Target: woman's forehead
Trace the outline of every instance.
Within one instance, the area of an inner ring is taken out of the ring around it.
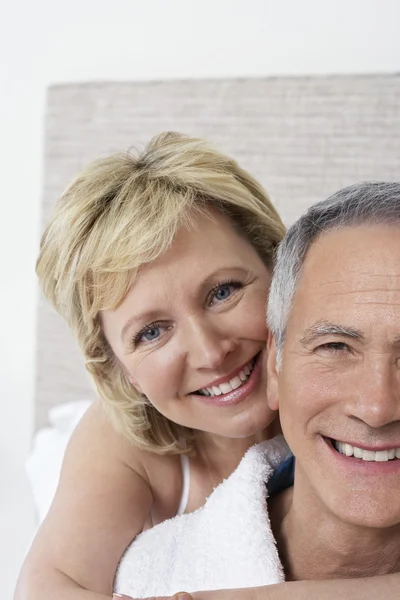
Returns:
[[[176,233],[168,249],[154,260],[141,267],[140,273],[152,270],[164,269],[173,265],[183,268],[184,262],[189,262],[189,257],[194,260],[193,266],[201,262],[210,261],[216,264],[224,260],[227,254],[237,259],[246,258],[248,254],[252,254],[254,250],[251,244],[244,236],[240,234],[228,216],[215,209],[203,214],[198,214],[191,218],[188,224],[180,227]]]
[[[245,280],[249,277],[249,273],[255,274],[269,282],[269,272],[253,246],[231,226],[230,219],[221,213],[217,213],[211,218],[204,216],[199,217],[194,227],[182,227],[178,232],[169,249],[157,258],[141,267],[134,275],[129,291],[116,309],[110,312],[123,319],[134,312],[138,314],[145,310],[159,309],[164,305],[186,304],[210,287],[220,282],[238,279]]]

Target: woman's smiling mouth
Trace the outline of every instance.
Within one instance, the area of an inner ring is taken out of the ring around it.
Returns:
[[[230,392],[242,386],[249,378],[254,366],[257,356],[256,356],[243,367],[240,369],[239,373],[228,380],[228,379],[218,384],[214,384],[198,390],[193,393],[205,396],[219,396]]]
[[[260,352],[243,366],[238,369],[234,375],[230,375],[225,379],[218,379],[213,384],[199,389],[191,394],[207,404],[215,404],[219,405],[234,404],[240,401],[252,391],[257,383],[260,371],[260,360],[261,352]]]

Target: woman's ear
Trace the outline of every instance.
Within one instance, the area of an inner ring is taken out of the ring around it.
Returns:
[[[128,380],[135,389],[141,394],[143,394],[141,387],[139,385],[134,377],[126,370],[125,371],[125,375]]]
[[[267,346],[267,400],[270,408],[276,412],[279,408],[278,379],[277,360],[275,338],[270,331],[268,335]]]
[[[142,390],[140,386],[134,377],[129,371],[125,365],[118,359],[120,358],[115,358],[115,362],[114,367],[121,370],[125,380],[128,380],[131,385],[140,393],[138,394],[143,394]]]
[[[141,394],[143,394],[142,390],[138,383],[134,377],[125,366],[122,362],[118,360],[119,366],[119,367],[122,371],[124,378],[129,381],[130,384]]]

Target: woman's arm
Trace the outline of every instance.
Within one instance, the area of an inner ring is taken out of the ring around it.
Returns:
[[[141,530],[151,511],[152,495],[144,469],[141,465],[140,453],[113,430],[106,418],[100,405],[96,403],[89,410],[73,434],[65,456],[59,484],[52,506],[35,539],[23,566],[13,600],[103,600],[112,598],[112,587],[117,565],[126,547]]]
[[[319,581],[299,581],[260,587],[243,589],[202,592],[192,593],[193,600],[351,600],[375,600],[379,598],[386,600],[400,600],[400,573],[382,576],[352,579],[323,580]]]

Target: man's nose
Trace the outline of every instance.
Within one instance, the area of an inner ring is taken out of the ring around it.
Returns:
[[[372,364],[370,362],[366,367],[361,382],[356,383],[357,388],[352,396],[355,400],[351,408],[352,416],[356,417],[364,422],[372,428],[379,428],[395,421],[400,420],[400,375],[398,367],[387,360],[381,359]]]
[[[185,331],[185,338],[184,342],[185,346],[188,364],[193,368],[200,369],[216,369],[223,363],[227,355],[236,348],[236,342],[228,333],[218,328],[211,322],[206,319],[193,317],[187,320]]]

